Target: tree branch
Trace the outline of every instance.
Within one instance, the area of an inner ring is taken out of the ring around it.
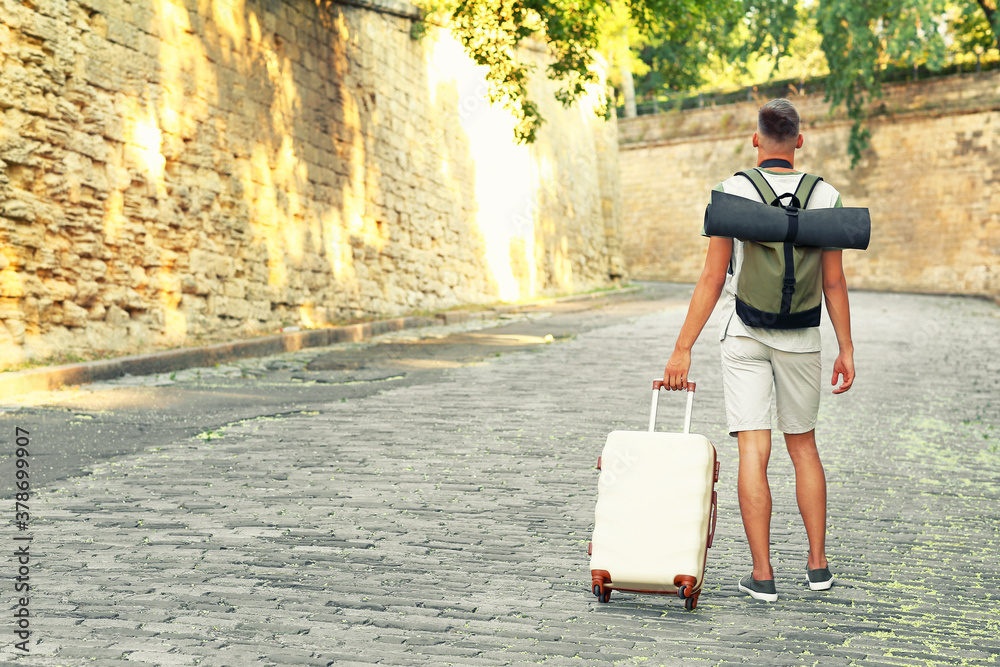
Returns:
[[[996,21],[997,15],[996,17],[997,6],[991,7],[988,5],[986,0],[976,0],[983,11],[994,35],[998,50],[1000,50],[1000,24]]]

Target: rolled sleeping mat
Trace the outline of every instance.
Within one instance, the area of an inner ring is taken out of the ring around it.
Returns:
[[[704,231],[709,236],[731,237],[742,240],[764,242],[790,242],[802,246],[829,247],[866,250],[870,241],[871,225],[870,214],[868,208],[831,208],[798,210],[797,215],[790,216],[786,209],[768,205],[742,197],[714,190],[705,214]]]

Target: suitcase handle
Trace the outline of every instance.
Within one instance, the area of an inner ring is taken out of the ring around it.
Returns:
[[[653,433],[658,403],[659,390],[666,384],[661,378],[653,381],[652,399],[648,431]],[[686,382],[687,393],[687,402],[683,432],[686,434],[690,432],[690,426],[693,403],[693,398],[696,387],[696,382]]]
[[[713,490],[712,497],[711,511],[712,513],[712,520],[707,542],[707,548],[711,548],[712,546],[716,529],[718,509],[717,496],[717,491]]]

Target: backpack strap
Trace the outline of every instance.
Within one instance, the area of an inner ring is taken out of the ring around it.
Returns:
[[[776,205],[777,201],[780,205],[780,199],[758,168],[748,170],[738,172],[734,175],[746,177],[754,187],[763,202],[769,205]],[[823,179],[817,175],[805,173],[800,180],[798,186],[793,194],[800,204],[799,208],[805,209],[809,200],[817,185]]]
[[[774,205],[778,200],[778,196],[762,174],[757,168],[738,172],[737,171],[736,176],[743,176],[749,180],[759,195],[763,203],[770,205]]]
[[[799,183],[796,189],[794,195],[801,203],[800,208],[805,209],[811,196],[819,182],[824,179],[816,175],[805,173]]]

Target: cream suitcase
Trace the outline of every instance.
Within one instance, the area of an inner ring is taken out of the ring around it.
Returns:
[[[689,610],[695,608],[702,588],[708,548],[712,545],[717,511],[717,495],[714,488],[719,471],[715,448],[705,436],[689,433],[695,383],[688,383],[687,406],[683,433],[653,432],[658,397],[663,381],[653,382],[653,394],[648,432],[616,431],[609,434],[598,464],[600,475],[593,536],[590,548],[593,592],[601,602],[609,602],[612,590],[659,594],[678,594]]]

